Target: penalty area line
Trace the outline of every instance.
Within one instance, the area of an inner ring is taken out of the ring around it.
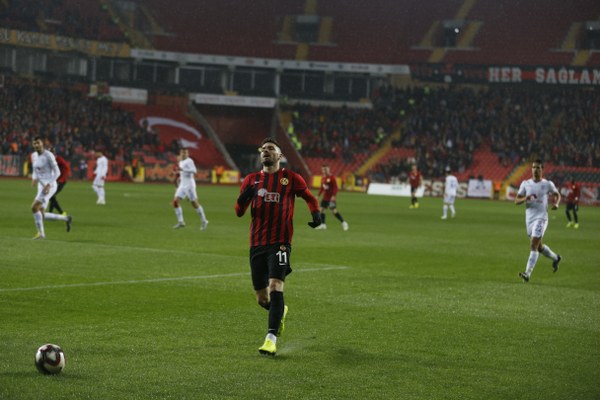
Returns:
[[[243,276],[249,276],[250,273],[241,273],[218,274],[162,278],[158,278],[135,280],[109,281],[99,282],[77,283],[70,284],[50,285],[29,287],[13,288],[0,288],[0,293],[13,292],[21,292],[43,290],[73,288],[119,285],[125,285],[149,283],[155,283],[175,281],[182,281],[206,279],[212,279],[232,277]],[[298,269],[294,272],[314,272],[349,269],[349,267],[343,266],[323,266],[325,267],[315,268]]]

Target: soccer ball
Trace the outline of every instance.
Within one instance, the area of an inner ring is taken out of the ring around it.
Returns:
[[[53,344],[45,344],[38,349],[35,356],[35,364],[37,368],[41,373],[49,375],[52,374],[57,374],[61,372],[65,365],[65,356],[63,351],[60,346]]]

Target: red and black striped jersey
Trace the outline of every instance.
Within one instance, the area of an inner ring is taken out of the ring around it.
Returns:
[[[323,200],[330,201],[332,197],[336,196],[338,189],[336,177],[332,175],[323,176],[321,182],[321,186],[320,190],[318,194],[319,195],[323,194]]]
[[[409,183],[412,188],[416,188],[420,186],[421,184],[421,173],[418,171],[410,171],[408,177]]]
[[[241,203],[239,199],[235,206],[236,216],[242,217],[249,205],[251,208],[250,246],[261,246],[273,244],[291,244],[293,232],[293,220],[295,197],[303,197],[312,213],[318,211],[318,201],[308,188],[304,179],[299,174],[281,167],[277,172],[271,174],[263,171],[252,173],[246,176],[240,188],[240,194],[249,188],[253,188],[251,197]]]

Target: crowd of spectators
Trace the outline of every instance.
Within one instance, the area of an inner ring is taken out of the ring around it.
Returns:
[[[94,150],[101,149],[109,159],[123,162],[130,164],[138,151],[151,155],[159,155],[165,152],[156,133],[141,126],[135,122],[133,113],[114,107],[110,101],[87,96],[87,85],[69,88],[53,83],[47,83],[36,80],[11,78],[6,80],[0,91],[0,152],[4,155],[28,156],[33,150],[31,144],[32,140],[36,135],[45,138],[48,145],[74,165],[78,165],[82,158],[92,157]]]
[[[291,107],[293,130],[300,153],[305,157],[340,158],[349,164],[353,161],[356,154],[370,154],[378,148],[383,140],[399,127],[400,120],[397,114],[391,110],[382,107],[378,108],[346,107],[337,108],[299,104]],[[293,132],[289,128],[288,133]]]
[[[341,156],[346,160],[359,152],[372,152],[378,148],[381,142],[397,129],[401,131],[400,139],[393,141],[392,146],[414,149],[414,159],[392,159],[376,166],[370,173],[375,180],[386,180],[406,174],[414,161],[425,176],[442,177],[446,166],[460,173],[468,170],[472,163],[473,152],[484,143],[497,155],[499,164],[504,166],[515,165],[519,160],[539,156],[548,163],[569,166],[600,167],[600,93],[599,89],[563,88],[540,88],[516,86],[493,86],[477,88],[452,86],[448,87],[422,87],[402,88],[380,87],[374,95],[372,109],[333,108],[302,105],[293,107],[295,131],[302,143],[302,154],[306,156],[335,157]]]
[[[91,40],[112,41],[125,41],[126,37],[119,29],[105,8],[97,0],[52,0],[48,1],[32,0],[8,0],[0,2],[0,22],[4,28],[60,35],[75,38],[82,38]]]

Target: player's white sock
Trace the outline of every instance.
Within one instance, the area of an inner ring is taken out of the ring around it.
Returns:
[[[454,205],[451,204],[449,207],[451,212],[451,215],[454,216],[456,212],[455,211]]]
[[[183,216],[183,211],[181,206],[179,206],[174,208],[177,219],[179,223],[184,223]]]
[[[105,202],[105,191],[103,187],[99,187],[98,189],[98,193],[99,199],[101,202]]]
[[[541,252],[544,256],[553,260],[557,260],[558,258],[558,257],[547,245],[543,245],[542,251]]]
[[[45,218],[49,220],[56,220],[67,221],[67,216],[64,216],[60,214],[46,212],[45,214]]]
[[[266,339],[270,339],[272,342],[276,344],[277,338],[274,334],[269,333],[269,334],[266,335]]]
[[[531,251],[530,254],[527,264],[525,272],[527,276],[530,276],[534,269],[539,256],[539,253],[536,251]]]
[[[44,225],[43,220],[43,216],[41,211],[39,211],[34,213],[33,212],[33,216],[36,227],[38,232],[41,236],[45,236]]]
[[[206,217],[202,206],[200,204],[196,210],[196,211],[200,217],[201,221],[206,221]]]
[[[443,207],[443,216],[444,218],[447,217],[448,205],[444,204]]]

